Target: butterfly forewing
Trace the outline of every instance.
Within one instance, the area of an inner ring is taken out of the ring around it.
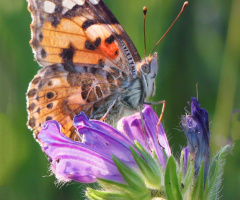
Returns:
[[[31,27],[32,31],[32,38],[31,42],[37,61],[43,66],[47,66],[52,64],[65,62],[97,64],[101,60],[108,60],[110,64],[122,69],[125,73],[130,74],[133,66],[135,62],[140,61],[140,57],[134,45],[128,36],[109,9],[107,7],[102,0],[98,1],[78,0],[29,0],[29,10],[32,12],[33,20]],[[130,51],[127,58],[126,55],[127,51]],[[129,57],[133,57],[129,63]],[[123,50],[126,46],[127,50]]]
[[[129,37],[124,30],[115,17],[107,7],[102,0],[28,0],[30,10],[33,20],[31,26],[32,36],[31,43],[36,59],[43,68],[38,73],[29,85],[27,96],[29,117],[28,125],[37,134],[46,120],[57,120],[62,126],[63,133],[69,137],[75,138],[75,130],[72,124],[73,117],[83,111],[91,118],[100,119],[107,113],[107,121],[110,122],[121,115],[124,106],[121,100],[121,95],[127,92],[132,80],[135,80],[137,73],[135,63],[140,61],[140,57],[135,47]],[[111,110],[107,110],[110,106]]]

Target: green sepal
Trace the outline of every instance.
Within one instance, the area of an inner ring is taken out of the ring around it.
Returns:
[[[162,181],[163,180],[165,179],[161,179],[161,177],[164,177],[165,172],[165,168],[166,166],[163,167],[160,162],[154,149],[153,148],[152,155],[152,156],[155,161],[156,166],[157,170],[156,174],[157,173],[159,173],[159,176]],[[167,163],[168,158],[167,156],[165,160]],[[164,148],[163,150],[164,154],[166,154]]]
[[[158,167],[161,171],[163,168],[159,161],[156,153],[154,149],[153,148],[152,155],[152,156],[158,166]],[[168,159],[167,157],[166,161]]]
[[[165,171],[165,186],[166,192],[168,199],[169,200],[179,200],[183,199],[181,193],[179,184],[178,179],[176,168],[176,164],[174,159],[173,156],[170,156],[167,162],[167,163]]]
[[[181,185],[184,174],[184,151],[182,151],[181,154],[179,168],[179,172],[178,177],[179,185]]]
[[[124,192],[122,191],[127,192],[131,193],[132,192],[131,188],[127,185],[120,183],[109,180],[98,178],[98,181],[99,185],[103,187],[103,188],[109,190],[107,191]]]
[[[160,175],[162,167],[161,168],[161,164],[159,167],[159,163],[160,164],[158,159],[156,155],[155,155],[156,157],[157,158],[153,158],[152,155],[149,154],[136,140],[134,146],[141,155],[146,162],[147,162],[149,166],[152,170],[155,175]],[[153,150],[153,156],[155,153]]]
[[[134,171],[119,159],[115,156],[113,154],[112,158],[114,162],[122,176],[129,186],[135,190],[144,191],[147,189],[145,184],[141,177]]]
[[[126,198],[124,199],[144,199],[149,200],[151,196],[151,195],[150,191],[146,189],[147,190],[139,192],[139,190],[136,190],[129,185],[127,185],[104,179],[98,179],[98,181],[99,185],[103,188],[105,192],[113,194],[120,194]]]
[[[149,154],[141,145],[141,144],[136,141],[135,142],[134,146],[146,161],[151,168],[155,174],[158,173],[159,173],[159,168],[157,164],[156,163],[156,162],[152,156],[150,155]]]
[[[165,157],[165,161],[167,161],[169,157],[166,152],[164,148],[163,150],[164,156]]]
[[[231,149],[231,146],[229,145],[227,145],[224,147],[217,153],[212,162],[209,172],[210,175],[214,174],[214,173],[216,169],[216,163],[220,161],[221,162],[224,158],[224,156],[227,151]]]
[[[89,188],[87,188],[86,195],[89,198],[93,200],[122,200],[131,199],[129,195],[128,196],[126,192],[125,194],[123,193],[118,193],[112,192],[100,191]]]
[[[192,198],[190,199],[199,200],[203,200],[204,188],[204,163],[202,162],[199,170],[195,184],[193,190],[192,194]]]
[[[112,193],[118,193],[128,197],[128,199],[132,199],[129,197],[132,197],[134,199],[138,197],[140,199],[144,198],[144,196],[146,196],[150,197],[150,193],[149,190],[144,190],[146,191],[139,192],[139,190],[136,190],[131,187],[131,186],[123,184],[108,180],[103,179],[99,179],[98,183],[104,188],[104,191]]]
[[[189,152],[188,161],[187,170],[185,175],[182,181],[183,186],[182,193],[184,197],[186,193],[191,189],[191,185],[193,185],[194,179],[194,173],[195,169],[194,167],[194,163],[195,162],[191,161],[190,154]]]
[[[218,195],[219,195],[219,191],[221,183],[221,178],[223,167],[224,156],[225,156],[227,152],[231,150],[231,146],[229,145],[227,145],[221,149],[214,158],[211,165],[208,176],[209,187],[208,185],[209,191],[206,192],[206,195],[210,197],[209,199],[217,199]],[[212,188],[210,192],[210,187]]]
[[[144,159],[138,154],[137,153],[131,146],[130,148],[131,152],[135,160],[145,179],[148,186],[153,189],[160,189],[161,187],[161,176],[160,178],[159,173],[154,172],[152,169]],[[150,157],[152,156],[148,154],[148,157]]]
[[[213,175],[210,180],[208,178],[207,181],[204,195],[204,199],[214,199],[212,200],[216,199],[217,195],[218,194],[214,194],[217,192],[215,188],[216,187],[215,184],[217,182],[218,172],[219,167],[219,163],[217,162],[215,167],[215,171]]]

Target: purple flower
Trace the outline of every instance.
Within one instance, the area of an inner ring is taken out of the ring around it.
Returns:
[[[210,149],[210,139],[209,128],[208,113],[204,108],[200,108],[200,104],[196,98],[191,98],[192,102],[191,103],[191,113],[190,115],[182,116],[181,123],[186,136],[188,141],[188,150],[190,153],[192,159],[194,159],[195,163],[195,170],[196,170],[195,174],[197,175],[202,162],[204,162],[204,173],[205,181],[208,171],[209,167]]]
[[[38,136],[38,140],[44,152],[49,156],[49,160],[51,164],[51,170],[59,181],[67,182],[68,181],[74,180],[79,182],[88,183],[96,182],[98,178],[106,179],[122,183],[125,182],[114,162],[111,155],[114,155],[129,167],[138,170],[138,166],[135,161],[129,147],[134,148],[134,140],[136,140],[150,153],[155,152],[163,168],[165,168],[166,162],[163,150],[158,143],[159,142],[165,149],[167,156],[171,156],[171,151],[164,131],[161,125],[159,127],[159,141],[157,141],[156,134],[156,125],[159,119],[150,106],[146,106],[143,111],[143,118],[145,130],[145,134],[142,130],[141,118],[139,113],[122,119],[118,124],[119,131],[107,124],[103,122],[95,120],[89,120],[83,112],[76,116],[75,116],[73,124],[76,128],[82,140],[82,142],[71,140],[61,133],[61,128],[58,122],[54,121],[47,121]]]

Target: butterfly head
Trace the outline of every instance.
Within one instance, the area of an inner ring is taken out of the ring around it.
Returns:
[[[156,53],[154,53],[153,57],[151,54],[150,56],[145,58],[138,66],[138,72],[140,77],[142,81],[143,90],[144,94],[144,98],[146,98],[154,95],[155,91],[155,79],[157,75],[158,69],[158,54]]]

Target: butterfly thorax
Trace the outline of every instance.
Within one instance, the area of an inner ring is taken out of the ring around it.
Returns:
[[[127,88],[122,95],[122,100],[124,104],[128,107],[132,109],[136,109],[140,106],[144,104],[145,99],[149,97],[154,95],[155,91],[155,79],[158,71],[157,54],[156,52],[153,56],[150,56],[145,58],[141,61],[142,62],[136,63],[137,69],[137,77],[131,81],[129,86]]]

